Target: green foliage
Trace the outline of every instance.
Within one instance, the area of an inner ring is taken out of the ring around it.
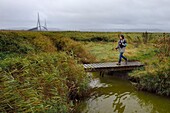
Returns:
[[[131,78],[136,79],[137,83],[137,85],[138,89],[142,90],[146,90],[152,92],[162,95],[170,96],[170,75],[169,77],[170,73],[170,63],[168,63],[168,65],[159,64],[162,66],[155,68],[157,69],[155,69],[148,71],[144,70],[146,71],[136,71],[130,74]]]
[[[22,32],[0,31],[0,112],[53,112],[66,113],[71,111],[74,106],[71,100],[79,99],[83,96],[87,94],[88,90],[88,84],[89,80],[85,72],[83,67],[76,61],[86,62],[90,61],[94,57],[90,55],[81,44],[70,39],[65,38],[61,38],[59,34],[51,32]],[[60,44],[61,41],[64,44]],[[59,45],[61,48],[60,50]]]
[[[1,52],[12,53],[20,53],[18,54],[23,53],[27,53],[31,51],[34,51],[34,46],[28,41],[24,39],[26,37],[22,37],[17,34],[18,33],[12,32],[0,32],[0,50]]]
[[[169,38],[164,38],[164,40],[162,40],[163,38],[159,39],[158,39],[156,44],[154,46],[157,48],[153,51],[151,51],[147,54],[149,55],[147,58],[147,56],[142,60],[144,61],[146,65],[145,70],[142,71],[140,70],[132,72],[130,75],[131,80],[137,82],[137,87],[141,90],[145,90],[156,93],[162,95],[170,96],[170,61],[169,52],[167,52],[167,50],[169,51],[170,45],[168,44],[169,42]]]
[[[82,96],[84,92],[88,90],[88,79],[86,75],[82,66],[81,65],[77,65],[75,61],[71,57],[67,57],[66,53],[43,53],[38,55],[33,55],[25,57],[6,58],[0,62],[1,69],[0,74],[0,111],[3,112],[61,112],[65,113],[69,111],[70,103],[69,99],[75,99]]]
[[[170,56],[170,51],[169,53],[170,49],[170,37],[167,37],[164,33],[164,37],[160,39],[157,40],[155,46],[155,47],[159,49],[159,53],[161,53],[158,55],[163,55],[167,57]]]
[[[169,95],[169,81],[170,81],[169,77],[169,73],[168,69],[170,68],[169,63],[170,61],[166,59],[169,59],[170,51],[169,53],[170,49],[169,43],[170,43],[169,33],[151,33],[147,32],[143,33],[85,33],[76,32],[75,34],[71,32],[70,31],[67,35],[67,36],[77,41],[82,41],[84,42],[80,42],[85,45],[85,47],[91,51],[89,52],[95,56],[97,60],[95,61],[100,62],[117,61],[118,57],[118,52],[113,50],[116,46],[118,44],[114,42],[118,40],[118,38],[119,34],[124,34],[128,43],[125,54],[128,57],[129,61],[139,60],[145,64],[145,68],[146,69],[142,70],[135,71],[130,75],[132,80],[133,79],[138,83],[137,87],[140,89],[146,90],[160,94],[165,95]],[[167,76],[166,80],[160,77],[164,76],[165,75]],[[163,83],[162,81],[163,81],[167,81]],[[104,39],[106,38],[107,40]]]
[[[76,41],[80,41],[93,42],[102,42],[100,41],[105,42],[114,42],[115,40],[113,37],[105,36],[92,35],[90,38],[82,38],[76,37],[72,37],[70,38]]]
[[[117,51],[113,51],[113,49],[117,44],[118,38],[120,34],[124,34],[128,42],[128,44],[125,55],[131,60],[140,60],[145,63],[146,67],[144,70],[135,71],[131,75],[135,80],[137,77],[138,88],[143,89],[165,95],[170,95],[170,76],[169,70],[170,65],[169,52],[170,48],[169,43],[170,43],[169,34],[153,33],[148,33],[147,41],[145,42],[142,33],[121,33],[119,32],[115,33],[79,32],[32,32],[16,31],[18,32],[10,31],[0,31],[0,112],[53,112],[66,113],[71,111],[74,105],[72,101],[80,98],[88,93],[88,84],[89,80],[82,66],[77,63],[87,63],[99,61],[117,61],[118,53]]]
[[[3,57],[3,54],[30,54],[42,52],[48,52],[46,53],[53,52],[62,51],[66,51],[67,54],[75,57],[75,58],[81,62],[86,63],[90,62],[95,61],[95,58],[91,55],[89,53],[81,44],[69,38],[67,38],[59,33],[47,32],[14,32],[0,31],[0,51],[2,56],[0,57]]]
[[[76,42],[73,40],[69,38],[62,38],[56,39],[57,38],[53,39],[55,43],[56,48],[61,51],[65,51],[68,55],[72,56],[79,61],[81,61],[83,63],[87,63],[95,61],[95,57],[90,54],[86,49],[86,48],[83,47],[81,43]]]

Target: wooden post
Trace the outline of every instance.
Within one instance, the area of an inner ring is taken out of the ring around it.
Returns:
[[[104,71],[100,71],[100,76],[104,77]]]

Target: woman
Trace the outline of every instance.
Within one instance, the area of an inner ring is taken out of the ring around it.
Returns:
[[[122,55],[124,54],[127,43],[125,39],[124,40],[124,35],[120,35],[120,40],[118,42],[118,46],[116,47],[116,51],[118,48],[120,53],[119,54],[119,60],[117,64],[117,65],[121,65],[121,63],[122,57],[124,59],[126,64],[127,64],[128,59]]]

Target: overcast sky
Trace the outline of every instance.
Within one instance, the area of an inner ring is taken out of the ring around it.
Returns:
[[[123,29],[134,29],[138,28],[151,29],[166,29],[170,30],[170,0],[0,0],[0,29],[9,28],[14,28],[21,27],[30,28],[36,26],[37,20],[37,15],[38,11],[40,14],[41,23],[44,24],[44,20],[47,19],[47,24],[49,28],[70,29],[116,29],[114,28]]]

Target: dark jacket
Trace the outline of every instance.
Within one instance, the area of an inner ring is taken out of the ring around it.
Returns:
[[[125,52],[125,47],[127,46],[127,42],[124,38],[123,40],[119,40],[118,42],[118,46],[115,48],[119,49],[120,52]]]

